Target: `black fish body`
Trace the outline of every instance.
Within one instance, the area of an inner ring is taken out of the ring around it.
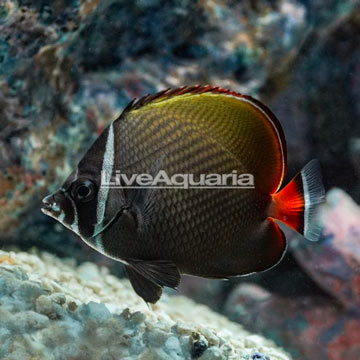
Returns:
[[[167,190],[156,190],[153,199],[156,204],[153,208],[154,214],[150,220],[137,218],[136,210],[130,210],[128,214],[130,224],[124,224],[125,218],[116,222],[101,234],[104,253],[114,258],[127,260],[133,258],[138,258],[146,260],[159,259],[167,259],[175,262],[181,273],[216,278],[223,278],[258,271],[265,270],[268,263],[263,264],[263,250],[267,251],[268,256],[272,255],[273,244],[270,238],[266,243],[265,231],[272,237],[272,223],[264,223],[269,199],[265,196],[259,196],[255,199],[252,195],[235,196],[225,190],[217,190],[205,191],[201,189],[178,190],[165,189]],[[237,205],[237,201],[246,199],[263,211],[262,217],[245,218],[240,222],[236,211],[247,210]],[[253,237],[251,244],[238,240],[249,234]],[[138,228],[136,224],[143,221],[147,222]],[[118,233],[129,234],[119,239]],[[134,230],[138,233],[135,237],[130,234]],[[278,252],[275,252],[274,257],[278,260]],[[177,202],[181,202],[181,206],[176,206]],[[195,204],[204,204],[196,208]],[[269,249],[264,248],[268,243]],[[281,244],[283,250],[285,245]]]
[[[198,86],[165,91],[131,103],[117,119],[102,133],[58,192],[44,199],[44,212],[54,217],[81,236],[84,241],[105,255],[125,263],[130,280],[136,292],[148,302],[155,302],[160,298],[162,286],[177,287],[181,273],[213,278],[224,278],[266,270],[280,261],[286,248],[286,239],[274,219],[279,219],[312,240],[319,234],[308,226],[315,207],[324,197],[317,162],[311,162],[282,190],[278,192],[286,171],[286,143],[280,124],[270,110],[252,98],[218,88]],[[192,174],[198,179],[201,174],[251,174],[255,183],[244,187],[195,187],[185,188],[163,187],[117,186],[103,187],[102,180],[115,185],[117,172],[124,174],[129,178],[135,174],[157,175],[161,170],[170,176],[177,174]]]

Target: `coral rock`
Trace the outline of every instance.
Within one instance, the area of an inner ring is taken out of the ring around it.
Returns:
[[[322,236],[318,242],[309,242],[300,237],[296,237],[290,241],[290,246],[294,255],[300,264],[323,289],[337,298],[345,307],[360,310],[360,250],[359,246],[360,240],[360,208],[345,192],[339,189],[333,189],[327,194],[326,201],[321,210],[318,221],[323,229]]]
[[[358,360],[360,356],[360,315],[339,307],[338,303],[329,298],[317,296],[296,298],[273,295],[256,285],[252,284],[243,284],[234,289],[226,304],[225,309],[226,314],[232,319],[242,323],[249,330],[259,332],[266,336],[275,340],[280,345],[285,346],[295,360],[329,359],[327,360]]]
[[[178,360],[196,358],[205,360],[226,359],[255,359],[290,360],[289,356],[271,342],[260,336],[246,332],[242,327],[213,312],[205,306],[199,305],[181,296],[165,296],[151,309],[135,294],[127,280],[120,280],[109,274],[107,270],[89,263],[78,267],[45,253],[37,255],[0,251],[0,257],[13,260],[0,263],[0,358],[10,360],[35,359],[114,359],[151,359]],[[89,273],[83,269],[92,269]]]

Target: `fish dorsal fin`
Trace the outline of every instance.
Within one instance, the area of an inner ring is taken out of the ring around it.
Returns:
[[[233,93],[229,90],[223,89],[219,87],[216,87],[208,85],[195,85],[191,86],[185,86],[177,88],[168,88],[158,92],[154,94],[147,94],[139,98],[134,99],[127,105],[123,111],[123,114],[129,111],[138,109],[150,103],[165,100],[177,96],[188,94],[199,94],[207,92],[220,93],[228,92]]]
[[[261,102],[251,97],[230,90],[208,85],[197,85],[193,86],[186,86],[174,89],[167,89],[152,95],[147,95],[132,101],[124,110],[119,119],[131,119],[138,118],[138,121],[145,121],[150,112],[158,118],[166,118],[174,122],[190,122],[200,132],[214,141],[221,144],[238,159],[243,163],[243,168],[250,173],[255,174],[259,190],[266,193],[275,193],[280,187],[286,172],[286,142],[281,125],[273,113]]]

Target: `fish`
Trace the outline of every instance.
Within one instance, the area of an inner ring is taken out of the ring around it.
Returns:
[[[85,243],[105,256],[123,263],[134,291],[148,303],[154,304],[160,299],[164,287],[177,289],[183,274],[216,279],[224,279],[269,270],[281,261],[287,249],[286,238],[277,221],[282,222],[311,241],[317,241],[321,230],[313,225],[318,206],[325,200],[319,161],[314,158],[287,185],[283,185],[287,164],[287,153],[285,136],[279,121],[267,106],[252,97],[218,87],[207,85],[197,85],[164,90],[152,95],[146,95],[129,103],[119,116],[104,129],[60,188],[43,199],[42,211],[55,219],[78,235]],[[145,186],[129,181],[140,174],[148,182]],[[186,174],[193,174],[192,186],[181,186]],[[149,181],[157,178],[160,173],[164,176],[158,187]],[[179,180],[170,186],[167,181],[174,176]],[[225,174],[225,183],[220,182]]]

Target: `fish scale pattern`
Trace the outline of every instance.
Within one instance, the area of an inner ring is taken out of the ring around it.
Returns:
[[[161,170],[165,170],[168,175],[183,173],[190,173],[195,175],[212,173],[227,174],[237,169],[238,173],[253,173],[260,175],[267,171],[270,179],[264,179],[261,175],[255,178],[256,185],[266,185],[270,189],[278,186],[280,174],[279,154],[271,155],[277,145],[272,143],[273,139],[269,134],[269,128],[259,123],[258,133],[254,135],[254,114],[249,111],[239,121],[239,110],[220,99],[211,110],[200,102],[191,107],[184,100],[163,108],[161,103],[149,104],[134,110],[126,112],[114,124],[115,138],[115,162],[117,169],[122,169],[127,175],[151,172],[154,177]],[[253,189],[156,189],[151,197],[153,214],[137,243],[131,243],[135,255],[141,258],[173,259],[183,273],[215,277],[222,277],[254,271],[254,263],[259,264],[260,270],[269,266],[268,262],[275,262],[262,254],[271,244],[271,234],[267,237],[266,211],[270,201],[269,193]],[[270,169],[264,159],[268,153],[270,163],[278,161],[274,169]],[[274,183],[268,186],[270,180]]]

